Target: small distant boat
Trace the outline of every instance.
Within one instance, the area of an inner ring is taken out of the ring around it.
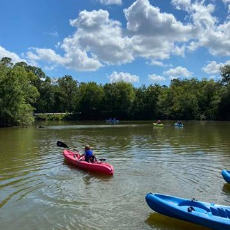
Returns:
[[[190,200],[161,194],[156,194],[150,193],[146,195],[146,201],[150,208],[155,211],[164,215],[174,218],[190,222],[204,226],[212,229],[219,230],[230,230],[230,206],[219,205],[212,203],[201,202],[194,199]]]
[[[106,123],[114,124],[118,124],[119,122],[120,121],[115,118],[111,119],[113,118],[110,118],[106,120]]]
[[[224,170],[223,169],[221,173],[223,177],[227,183],[230,183],[230,171]]]
[[[174,125],[176,127],[183,127],[183,124],[181,123],[176,122]]]
[[[153,123],[153,126],[161,127],[165,126],[161,123]]]

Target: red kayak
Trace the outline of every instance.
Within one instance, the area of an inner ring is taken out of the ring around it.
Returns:
[[[80,156],[79,152],[75,152],[70,150],[66,150],[66,148],[63,152],[64,158],[65,156],[66,161],[79,168],[85,170],[92,172],[100,173],[109,175],[113,175],[114,171],[114,170],[113,166],[107,163],[99,161],[92,163],[86,162],[84,159],[84,157],[80,157]]]

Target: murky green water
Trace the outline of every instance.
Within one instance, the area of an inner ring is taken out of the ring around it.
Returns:
[[[221,175],[222,169],[230,169],[230,122],[186,122],[184,128],[176,128],[172,126],[173,122],[167,121],[164,128],[153,127],[151,122],[122,122],[118,125],[108,125],[103,122],[59,123],[50,123],[44,128],[40,129],[35,127],[25,128],[6,128],[0,129],[0,229],[9,230],[54,230],[58,229],[63,230],[96,229],[109,230],[138,229],[171,230],[194,229],[206,229],[199,226],[165,217],[152,211],[145,202],[145,195],[149,192],[162,193],[190,199],[194,197],[199,200],[221,204],[230,205],[230,185],[226,184]],[[115,172],[114,176],[102,176],[91,174],[74,168],[64,163],[61,148],[56,147],[57,140],[61,140],[70,146],[81,149],[86,143],[93,146],[97,155],[107,159],[107,162],[114,166]]]

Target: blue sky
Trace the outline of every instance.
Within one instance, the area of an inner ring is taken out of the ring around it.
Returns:
[[[40,67],[49,77],[56,78],[71,75],[80,82],[94,81],[100,84],[121,81],[131,82],[136,87],[153,84],[169,85],[171,80],[175,78],[188,79],[192,77],[218,80],[220,67],[230,63],[230,0],[211,0],[207,1],[179,0],[93,0],[0,0],[0,58],[7,56],[12,58],[13,62],[25,61],[29,64]]]

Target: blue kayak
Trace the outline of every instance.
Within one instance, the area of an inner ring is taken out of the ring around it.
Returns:
[[[230,183],[230,171],[224,170],[222,170],[222,175],[226,182]]]
[[[175,123],[174,126],[179,127],[183,127],[183,124],[181,123]]]
[[[157,212],[170,217],[190,222],[204,226],[212,229],[219,230],[230,230],[230,206],[226,206],[203,202],[198,201],[194,199],[190,200],[161,194],[154,194],[150,193],[146,195],[146,201],[150,208]]]
[[[113,119],[109,118],[111,119],[106,120],[106,123],[114,124],[118,124],[119,122],[120,121],[115,118]]]

